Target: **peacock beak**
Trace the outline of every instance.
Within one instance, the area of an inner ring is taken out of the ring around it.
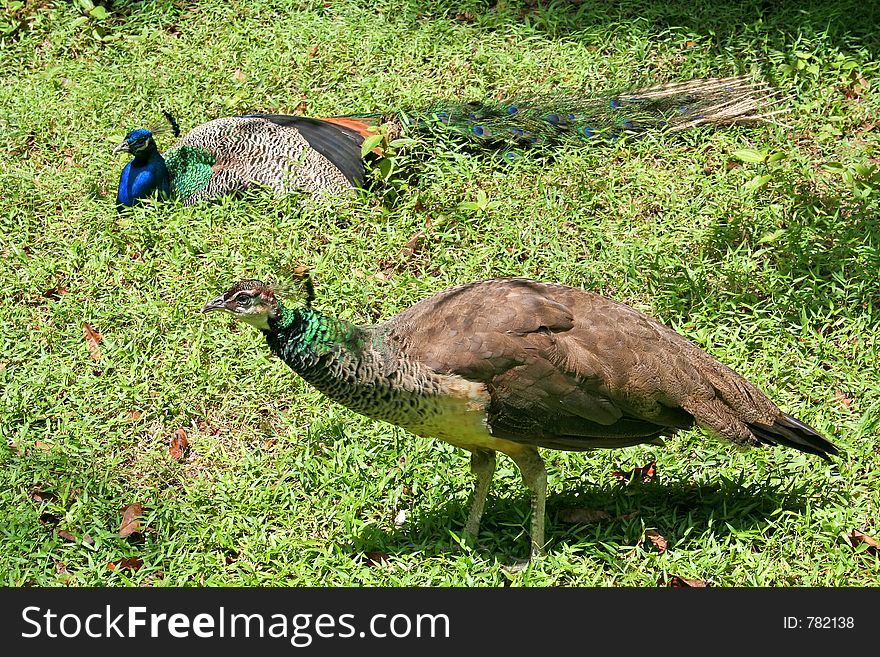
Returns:
[[[221,295],[209,301],[202,307],[201,312],[206,313],[213,310],[224,310],[226,301],[224,295]]]
[[[125,140],[115,147],[112,152],[112,155],[116,155],[121,152],[130,152],[130,146],[129,141]]]

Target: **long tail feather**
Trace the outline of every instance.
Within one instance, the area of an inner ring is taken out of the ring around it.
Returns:
[[[749,424],[749,428],[758,439],[766,444],[783,445],[808,453],[817,455],[830,462],[830,455],[836,455],[840,452],[837,447],[814,429],[790,416],[786,415],[775,421],[773,425]]]
[[[480,142],[515,146],[594,139],[615,140],[623,136],[655,130],[679,131],[703,124],[727,124],[769,121],[770,116],[787,111],[777,106],[783,99],[765,83],[750,81],[746,76],[695,80],[653,86],[627,92],[586,97],[564,96],[548,99],[537,98],[519,101],[444,104],[426,112],[402,112],[400,120],[408,127],[430,127],[440,124]]]

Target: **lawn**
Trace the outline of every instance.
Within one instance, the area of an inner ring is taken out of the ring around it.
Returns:
[[[724,586],[877,586],[880,575],[878,549],[847,537],[855,531],[880,540],[880,31],[880,9],[872,2],[561,1],[243,0],[77,2],[0,0],[0,341],[0,584],[48,586],[342,585],[347,586],[658,586],[677,576]],[[834,464],[786,448],[740,451],[693,429],[656,446],[578,453],[544,451],[548,472],[547,557],[516,573],[505,567],[528,553],[528,495],[511,460],[501,457],[476,548],[459,547],[472,485],[466,452],[357,415],[323,397],[270,354],[258,332],[198,309],[240,277],[284,284],[299,264],[313,268],[319,309],[359,322],[375,322],[446,286],[488,276],[522,275],[576,285],[624,301],[672,326],[764,389],[786,412],[819,429],[844,451]],[[698,77],[738,74],[767,81],[787,95],[779,124],[721,127],[529,154],[511,164],[440,134],[424,135],[398,157],[398,172],[352,198],[314,202],[262,192],[188,206],[150,203],[122,215],[115,212],[115,188],[124,159],[110,151],[133,127],[159,125],[163,108],[175,114],[184,130],[218,116],[259,111],[332,115],[424,107],[431,102],[614,90]],[[143,506],[137,531],[121,537],[122,508]],[[614,475],[655,462],[653,478]],[[181,455],[169,448],[182,429],[189,446]]]

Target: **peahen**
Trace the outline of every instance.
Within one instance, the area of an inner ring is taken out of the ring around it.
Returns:
[[[725,124],[763,120],[775,112],[766,108],[773,96],[764,85],[741,78],[701,79],[646,88],[630,92],[582,98],[561,97],[546,101],[446,104],[421,112],[343,116],[323,119],[275,114],[256,114],[219,118],[191,129],[174,147],[160,154],[151,131],[141,128],[131,131],[113,152],[127,151],[134,156],[121,173],[117,197],[117,207],[131,206],[140,199],[157,194],[179,198],[185,205],[262,184],[280,192],[294,189],[307,194],[346,193],[363,182],[365,170],[361,147],[366,136],[373,135],[381,124],[391,121],[401,131],[444,129],[483,146],[497,148],[509,156],[526,146],[611,139],[656,129],[681,130],[702,124]],[[175,121],[166,113],[177,136],[179,129]]]
[[[471,468],[477,481],[465,530],[468,537],[475,540],[495,467],[498,450],[512,457],[531,493],[531,556],[540,556],[544,547],[546,472],[538,447],[566,450],[625,447],[642,443],[662,444],[660,437],[694,425],[741,446],[782,445],[828,459],[839,450],[814,429],[783,412],[754,385],[674,331],[630,307],[582,289],[523,278],[488,279],[451,287],[419,302],[377,325],[361,326],[323,314],[312,307],[312,284],[307,277],[305,302],[285,306],[270,286],[255,280],[241,281],[205,304],[201,311],[224,310],[262,331],[272,352],[324,394],[362,415],[396,424],[417,435],[439,438],[471,452]]]

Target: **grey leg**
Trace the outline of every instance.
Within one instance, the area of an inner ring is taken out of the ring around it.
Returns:
[[[531,492],[531,549],[530,558],[534,559],[543,555],[544,551],[544,531],[547,476],[544,463],[537,450],[532,447],[527,447],[522,450],[510,455],[519,468],[524,482]]]
[[[496,455],[494,451],[488,450],[473,451],[471,458],[471,471],[476,477],[476,481],[473,499],[466,526],[465,531],[469,543],[475,544],[485,504],[496,466]]]

